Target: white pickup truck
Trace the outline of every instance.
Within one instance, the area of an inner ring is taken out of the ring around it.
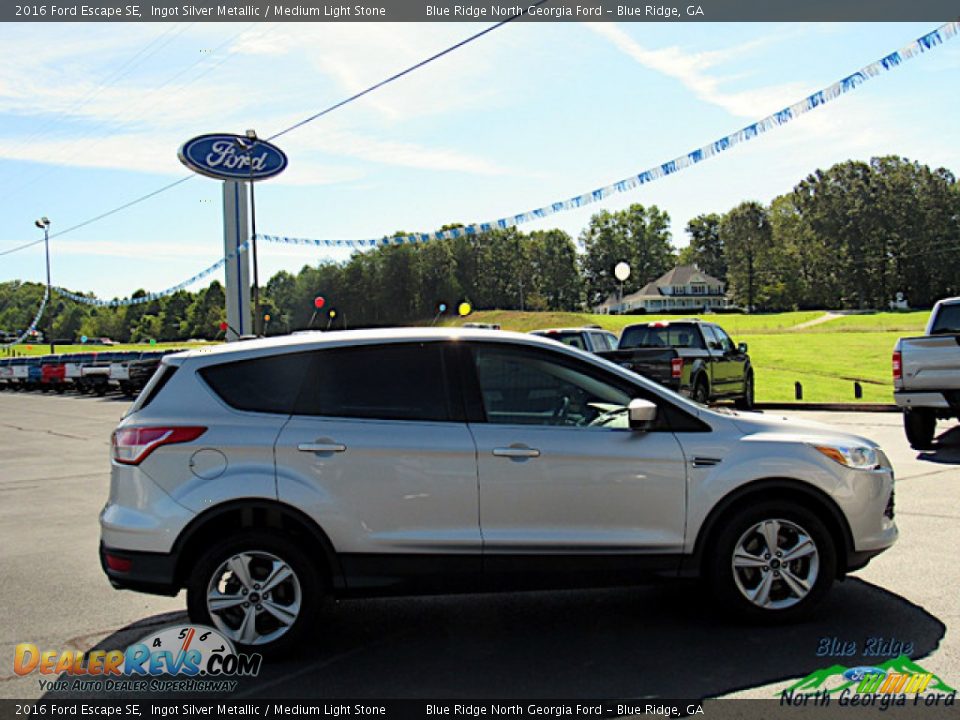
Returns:
[[[924,336],[899,339],[893,353],[894,402],[903,409],[906,437],[914,449],[931,449],[938,418],[960,418],[960,297],[940,300],[933,308]]]

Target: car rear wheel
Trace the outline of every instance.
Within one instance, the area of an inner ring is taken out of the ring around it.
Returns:
[[[322,585],[316,566],[295,544],[285,537],[261,531],[248,531],[215,546],[203,554],[191,573],[187,586],[188,611],[192,622],[212,626],[229,638],[239,647],[249,651],[273,654],[286,651],[302,643],[312,629],[322,592]]]
[[[784,502],[772,502],[742,509],[731,518],[717,537],[708,561],[707,572],[717,598],[727,610],[744,619],[762,622],[790,622],[806,617],[822,599],[832,584],[836,573],[836,550],[832,537],[822,521],[807,509]]]
[[[919,450],[928,450],[932,448],[936,427],[936,417],[934,411],[924,408],[904,410],[904,425],[906,437],[912,448]]]

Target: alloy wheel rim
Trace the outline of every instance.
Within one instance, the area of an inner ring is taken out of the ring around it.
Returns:
[[[751,604],[766,610],[782,610],[793,606],[804,600],[814,587],[819,573],[819,551],[810,533],[794,522],[783,519],[765,519],[753,525],[743,533],[735,546],[731,563],[734,579],[739,591]]]
[[[234,554],[223,562],[213,574],[208,585],[206,599],[208,613],[215,628],[235,642],[244,645],[261,645],[273,642],[288,632],[301,614],[302,594],[300,581],[290,565],[276,555],[261,550],[253,550]]]

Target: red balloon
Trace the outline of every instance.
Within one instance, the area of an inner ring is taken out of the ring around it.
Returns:
[[[325,298],[321,296],[317,296],[314,300],[314,304],[316,309],[320,309],[324,306],[325,302]]]
[[[226,322],[223,322],[219,323],[219,329],[222,331],[226,331],[229,327],[228,323]]]

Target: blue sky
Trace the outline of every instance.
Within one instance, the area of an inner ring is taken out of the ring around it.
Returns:
[[[930,24],[513,23],[396,83],[280,139],[291,165],[284,175],[257,185],[257,223],[260,232],[316,238],[369,238],[399,230],[430,231],[447,222],[478,222],[520,212],[606,185],[721,137],[845,76],[936,27]],[[46,214],[60,231],[190,173],[176,159],[179,144],[198,133],[255,129],[264,137],[482,28],[477,24],[273,24],[7,24],[0,26],[0,251],[40,237],[32,221]],[[671,214],[674,245],[686,245],[685,222],[699,212],[722,212],[744,200],[770,201],[819,166],[893,153],[960,172],[960,146],[956,141],[960,37],[861,86],[852,94],[705,163],[595,206],[550,217],[538,227],[561,227],[576,237],[594,211],[654,203]],[[51,241],[54,283],[106,297],[123,296],[138,288],[162,291],[222,257],[220,183],[199,176],[147,202]],[[261,277],[323,259],[317,250],[261,245]],[[42,245],[0,258],[0,280],[44,278]]]

